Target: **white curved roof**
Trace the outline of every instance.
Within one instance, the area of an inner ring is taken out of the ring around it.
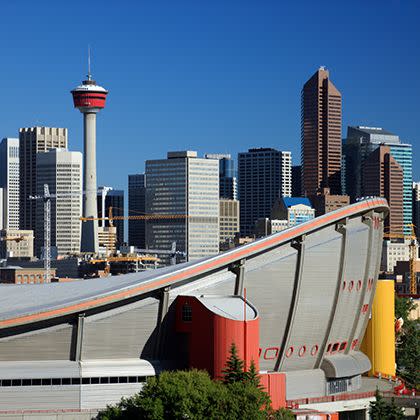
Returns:
[[[77,86],[76,88],[71,91],[73,92],[77,91],[94,92],[99,92],[108,93],[108,91],[104,88],[98,85],[82,85],[84,84]]]

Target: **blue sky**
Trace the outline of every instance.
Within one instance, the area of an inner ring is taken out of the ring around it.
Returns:
[[[420,4],[417,0],[321,1],[222,0],[78,1],[11,1],[1,3],[2,23],[0,27],[0,137],[17,136],[19,127],[38,125],[69,127],[70,150],[82,150],[82,116],[73,107],[69,91],[85,78],[87,44],[92,47],[92,72],[98,83],[109,89],[108,105],[98,116],[98,183],[126,189],[128,173],[142,172],[145,160],[164,157],[168,150],[196,149],[201,155],[207,152],[236,153],[252,147],[271,147],[292,151],[294,164],[300,162],[300,91],[304,82],[323,64],[329,69],[331,78],[343,95],[343,132],[350,124],[381,126],[398,134],[417,149],[420,145],[419,114],[420,80]],[[420,154],[414,153],[414,175],[418,180],[420,172],[417,164]]]

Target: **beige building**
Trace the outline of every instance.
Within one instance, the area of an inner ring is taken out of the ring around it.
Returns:
[[[29,128],[21,128],[19,131],[19,166],[20,188],[20,223],[19,225],[20,229],[35,230],[36,222],[36,202],[33,200],[29,200],[29,196],[35,195],[37,191],[36,181],[37,167],[36,169],[37,153],[47,152],[51,149],[56,148],[68,148],[68,131],[66,128],[38,127],[31,127]]]
[[[99,252],[106,255],[111,255],[116,252],[117,232],[117,228],[114,226],[98,226],[98,232]]]
[[[3,258],[15,257],[16,258],[30,258],[34,256],[34,235],[32,230],[4,229],[0,231],[0,257]]]
[[[271,220],[268,218],[261,218],[257,220],[255,227],[255,233],[257,237],[262,237],[277,233],[286,229],[289,227],[289,223],[287,219],[282,219],[284,220],[278,219]]]
[[[239,231],[239,201],[231,199],[220,199],[219,204],[220,208],[219,213],[219,219],[220,243],[224,243],[228,241],[233,241],[236,235]]]
[[[81,231],[81,224],[80,217],[82,213],[82,154],[79,152],[74,152],[62,149],[53,149],[46,153],[39,153],[37,156],[37,195],[43,195],[44,185],[48,183],[50,194],[54,195],[57,194],[57,197],[51,200],[51,246],[55,246],[59,255],[72,254],[80,252]],[[39,255],[44,241],[44,205],[43,200],[37,200],[37,221],[35,235],[35,250],[37,255]]]
[[[21,284],[39,284],[45,282],[45,270],[42,268],[24,268],[17,266],[8,266],[4,267],[0,267],[0,283]],[[51,269],[51,275],[55,278],[55,269]]]
[[[330,188],[324,188],[315,195],[309,197],[313,207],[315,210],[316,217],[320,216],[327,213],[337,210],[350,204],[350,197],[347,195],[342,195],[330,194]]]

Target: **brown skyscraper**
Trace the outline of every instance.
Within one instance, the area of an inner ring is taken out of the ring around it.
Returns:
[[[364,163],[363,172],[363,190],[366,196],[379,196],[387,199],[390,209],[389,215],[385,221],[385,230],[390,233],[399,234],[403,234],[403,170],[399,164],[392,155],[388,146],[380,146],[372,152]]]
[[[340,177],[342,148],[341,132],[342,126],[342,101],[341,94],[329,79],[329,73],[323,66],[306,82],[302,90],[301,123],[301,148],[302,170],[302,194],[306,196],[315,195],[319,188],[329,187],[332,194],[341,194],[341,181]]]

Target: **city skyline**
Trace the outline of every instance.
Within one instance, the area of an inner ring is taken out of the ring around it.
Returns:
[[[3,137],[16,137],[20,127],[38,126],[68,127],[70,150],[82,151],[82,128],[77,114],[71,109],[69,91],[87,72],[87,43],[92,43],[92,74],[110,89],[110,102],[98,125],[98,183],[127,189],[127,174],[143,172],[145,160],[157,158],[169,150],[198,150],[200,157],[206,153],[231,153],[235,160],[237,153],[255,147],[271,147],[292,152],[293,164],[299,164],[300,134],[300,92],[302,84],[321,65],[325,65],[343,96],[343,131],[350,125],[381,126],[399,134],[403,142],[411,143],[416,154],[417,138],[415,93],[420,87],[417,77],[419,62],[416,44],[418,5],[396,3],[383,5],[379,11],[372,5],[339,5],[340,9],[317,10],[308,2],[302,2],[312,14],[311,19],[299,16],[302,4],[282,6],[270,1],[263,8],[249,0],[241,8],[216,3],[168,5],[163,10],[157,5],[139,5],[129,1],[131,12],[110,10],[107,5],[92,2],[102,19],[96,24],[78,23],[76,31],[72,20],[54,18],[74,14],[81,2],[49,9],[44,2],[36,6],[28,3],[25,14],[15,5],[6,5],[4,13],[10,17],[1,30],[4,36],[18,17],[21,29],[4,47],[3,56],[8,65],[0,69],[3,97],[0,122]],[[31,66],[21,66],[21,56],[31,61]],[[298,22],[304,29],[300,35],[293,26]],[[99,36],[91,29],[99,28],[107,30]],[[414,164],[414,179],[418,179],[420,172]],[[395,84],[395,69],[398,65],[399,79]],[[36,36],[28,39],[36,27]],[[126,146],[133,151],[125,154]],[[112,163],[115,170],[107,171]],[[339,21],[331,24],[333,16]]]

